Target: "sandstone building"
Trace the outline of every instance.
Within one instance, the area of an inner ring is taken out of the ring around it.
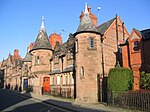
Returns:
[[[42,17],[42,24],[37,36],[35,42],[29,45],[28,50],[24,59],[21,58],[18,53],[18,50],[15,50],[14,55],[9,55],[7,59],[2,61],[1,68],[4,72],[4,87],[15,89],[20,89],[24,90],[31,86],[33,87],[33,92],[39,94],[49,94],[57,96],[58,95],[64,97],[71,98],[75,98],[79,102],[95,103],[101,100],[102,93],[104,86],[104,84],[102,88],[102,83],[103,79],[107,77],[110,69],[115,67],[115,66],[119,61],[124,67],[128,67],[134,70],[134,65],[132,62],[132,57],[134,54],[130,52],[130,44],[134,39],[140,42],[143,35],[135,30],[134,29],[130,36],[119,15],[102,24],[98,25],[97,18],[94,14],[91,13],[91,9],[86,3],[85,9],[80,16],[80,23],[77,29],[74,34],[70,33],[67,41],[62,44],[62,37],[54,32],[48,37],[44,23],[44,17]],[[149,62],[143,66],[147,66],[149,71]],[[134,72],[135,77],[140,73]],[[142,62],[138,60],[136,65],[137,65]],[[138,88],[136,83],[133,88]],[[144,48],[147,46],[145,42],[149,42],[144,40],[145,44]],[[128,44],[125,42],[128,38]],[[146,52],[147,53],[146,58],[150,55]],[[139,56],[142,54],[135,53]]]

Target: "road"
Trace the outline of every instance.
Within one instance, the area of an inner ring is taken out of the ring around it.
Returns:
[[[39,101],[35,99],[24,96],[16,93],[12,92],[9,91],[4,89],[0,89],[0,111],[3,112],[7,111],[16,112],[69,112],[69,111],[55,107],[46,103]]]

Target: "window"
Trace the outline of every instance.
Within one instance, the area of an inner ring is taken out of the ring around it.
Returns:
[[[75,43],[75,51],[78,52],[78,40],[76,40]]]
[[[59,63],[59,57],[57,56],[55,56],[54,62],[55,64]]]
[[[69,85],[70,83],[69,77],[70,78],[68,74],[66,76],[66,85]]]
[[[94,48],[94,38],[90,37],[89,40],[89,48]]]
[[[50,60],[50,73],[52,70],[52,60]]]
[[[50,79],[50,84],[53,85],[54,85],[54,76],[51,76]]]
[[[68,75],[66,75],[66,86],[68,83]]]
[[[84,67],[81,67],[80,71],[80,75],[83,76],[84,76]]]
[[[35,56],[35,65],[41,64],[40,63],[40,59],[38,55],[36,58]]]
[[[37,58],[37,64],[39,64],[40,63],[39,56]]]
[[[66,84],[66,77],[67,76],[63,75],[63,84]]]
[[[72,84],[74,84],[74,78],[72,74]]]
[[[133,46],[134,51],[138,51],[139,49],[139,42],[137,41],[134,42],[134,48]]]
[[[57,76],[57,85],[60,85],[60,76]]]
[[[25,64],[25,70],[29,69],[28,68],[27,64]]]
[[[68,60],[73,59],[73,52],[69,51],[68,52],[67,58]]]

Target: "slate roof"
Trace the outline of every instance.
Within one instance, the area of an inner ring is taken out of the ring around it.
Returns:
[[[51,50],[51,48],[48,38],[46,31],[47,30],[41,29],[40,30],[37,37],[34,45],[32,50],[31,51],[39,49],[47,49]]]
[[[150,29],[148,29],[140,31],[142,35],[143,40],[147,40],[150,39]]]
[[[49,42],[46,30],[44,26],[44,18],[42,18],[42,24],[39,32],[38,33],[35,43],[32,50],[31,51],[39,49],[46,49],[51,50],[50,42]]]
[[[62,72],[58,69],[54,69],[53,71],[49,73],[50,75],[55,74],[60,74]]]
[[[8,57],[7,59],[2,61],[1,67],[3,67],[7,65]]]
[[[89,13],[88,13],[84,14],[84,16],[82,18],[78,28],[75,34],[74,35],[84,32],[93,32],[98,33],[98,32],[91,19],[89,15]]]
[[[114,18],[102,24],[97,27],[98,32],[101,32],[99,33],[104,34],[106,31],[114,21],[116,18]]]
[[[30,52],[27,52],[27,53],[24,59],[23,58],[23,62],[31,62],[32,61],[32,57]]]
[[[73,65],[71,66],[66,67],[63,71],[64,72],[62,73],[67,72],[73,71]]]

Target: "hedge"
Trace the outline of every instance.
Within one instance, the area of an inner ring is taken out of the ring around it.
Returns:
[[[133,75],[133,71],[127,68],[119,67],[114,68],[110,69],[108,76],[108,90],[113,91],[124,91],[131,90],[133,86],[134,79]]]

